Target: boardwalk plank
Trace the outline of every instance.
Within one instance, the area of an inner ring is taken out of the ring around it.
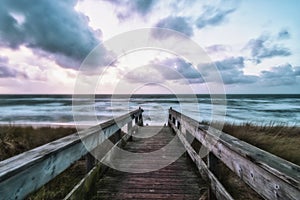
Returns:
[[[183,154],[180,158],[171,164],[159,170],[145,173],[131,173],[123,172],[110,168],[104,177],[98,181],[96,185],[97,189],[97,194],[91,199],[157,199],[199,199],[207,190],[207,184],[200,177],[197,170],[192,162]],[[152,152],[161,149],[175,137],[169,127],[140,127],[137,134],[133,137],[133,141],[128,143],[124,148],[124,150],[136,153],[141,153]],[[135,167],[146,168],[154,167],[156,163],[166,158],[162,156],[159,156],[142,162],[138,160],[131,160],[131,162],[135,162]],[[122,166],[129,167],[132,165],[126,159],[116,155],[117,162]],[[175,142],[176,145],[182,145],[178,139],[178,143]],[[143,138],[139,138],[139,133],[142,133]],[[154,134],[156,130],[160,130],[158,134]],[[173,146],[174,150],[178,150],[178,147]],[[153,137],[145,138],[148,135]]]

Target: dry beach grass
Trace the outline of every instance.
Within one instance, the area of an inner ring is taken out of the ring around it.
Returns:
[[[279,156],[300,166],[300,153],[299,149],[300,145],[300,127],[270,124],[262,125],[257,125],[249,123],[242,124],[225,124],[223,130],[223,131],[260,148]],[[55,128],[51,127],[23,127],[13,126],[0,126],[0,161],[46,143],[76,132],[76,128],[64,127],[59,127]],[[84,160],[80,160],[63,173],[44,186],[34,194],[30,195],[27,199],[62,199],[80,180],[84,176],[85,170]],[[223,174],[219,177],[221,181],[232,195],[237,199],[259,199],[258,197],[254,197],[246,186],[237,179],[225,166],[222,167]],[[247,194],[240,195],[245,192]]]
[[[300,127],[294,126],[281,125],[277,125],[273,123],[268,124],[258,125],[250,123],[239,124],[225,124],[223,128],[224,132],[229,134],[242,140],[255,146],[278,156],[296,164],[300,166],[300,153],[299,149],[300,145]]]
[[[76,132],[76,128],[64,127],[43,127],[21,126],[8,125],[6,126],[2,125],[0,128],[0,161],[23,152],[52,141],[70,134]]]
[[[76,132],[76,128],[66,127],[42,127],[20,126],[15,126],[10,125],[6,126],[0,126],[0,161],[36,147]],[[63,199],[66,195],[83,177],[85,173],[85,160],[81,160],[76,162],[67,170],[58,176],[40,189],[35,193],[28,197],[29,200],[54,199]]]
[[[299,149],[300,145],[300,127],[294,126],[288,126],[283,124],[279,125],[272,123],[259,125],[247,122],[243,124],[225,124],[223,128],[223,132],[227,133],[259,148],[269,152],[278,156],[295,164],[300,165],[300,153]],[[236,199],[264,199],[260,197],[236,175],[222,163],[219,163],[220,175],[218,178],[232,196]]]

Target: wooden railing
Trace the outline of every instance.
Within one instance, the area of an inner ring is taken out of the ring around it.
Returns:
[[[0,162],[0,199],[23,199],[30,193],[35,191],[65,170],[73,163],[81,158],[100,145],[110,137],[120,133],[120,129],[127,124],[127,128],[131,129],[133,120],[137,124],[141,125],[143,123],[142,118],[142,114],[143,110],[140,108],[136,110],[88,129],[80,132],[80,136],[76,133],[36,148]],[[121,136],[117,136],[118,140],[120,140]],[[91,168],[92,166],[87,167]]]
[[[217,170],[216,165],[217,162],[222,162],[263,198],[268,199],[300,200],[300,167],[296,165],[238,139],[213,128],[202,125],[193,119],[170,108],[169,113],[169,118],[168,123],[173,129],[179,137],[191,158],[197,166],[202,177],[206,179],[210,182],[210,189],[214,197],[221,200],[228,199],[233,199],[216,177]],[[199,142],[208,150],[207,158],[207,165],[204,161],[191,145],[191,137]]]
[[[300,196],[300,167],[276,156],[213,128],[205,126],[197,121],[174,110],[170,109],[168,123],[181,140],[191,158],[195,163],[202,177],[210,183],[210,197],[218,199],[233,199],[226,189],[219,181],[217,177],[218,171],[216,163],[222,162],[263,198],[268,199],[286,199],[297,200]],[[122,141],[120,135],[120,129],[127,124],[128,134],[123,137],[130,137],[133,120],[137,125],[142,125],[142,109],[138,109],[134,111],[81,132],[79,138],[78,133],[68,136],[0,162],[0,199],[22,199],[48,182],[66,169],[74,162],[78,160],[83,156],[88,155],[90,151],[102,145],[109,138],[114,137],[117,146]],[[82,191],[86,190],[84,183],[89,182],[85,178],[65,199],[79,199],[83,193]],[[201,143],[203,149],[207,149],[207,155],[205,159],[202,159],[197,150],[191,144],[194,139]],[[89,169],[93,167],[94,162],[90,160],[92,156],[88,156]],[[98,170],[94,169],[88,174],[96,174]]]

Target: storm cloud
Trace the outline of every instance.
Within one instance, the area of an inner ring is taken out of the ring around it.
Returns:
[[[263,35],[255,39],[251,39],[247,44],[245,47],[245,49],[249,49],[251,53],[252,58],[256,63],[260,63],[262,59],[275,57],[280,56],[287,56],[291,55],[291,51],[287,48],[281,45],[275,44],[274,43],[270,37],[271,36],[265,35]]]
[[[184,17],[172,16],[170,16],[160,20],[155,26],[156,27],[161,28],[165,28],[174,30],[182,33],[189,37],[193,36],[193,28],[189,22],[188,18]],[[153,37],[163,39],[169,37],[169,34],[164,31],[165,30],[160,30],[156,29],[153,33]]]
[[[9,60],[8,59],[7,57],[1,56],[0,57],[0,78],[16,77],[17,76],[17,72],[15,70],[11,70],[10,68],[5,65],[7,65]]]
[[[213,63],[199,65],[198,68],[201,73],[205,78],[206,81],[214,82],[215,80],[216,75],[215,73],[219,73],[219,74],[222,78],[222,80],[225,85],[234,84],[245,84],[257,82],[258,78],[257,76],[249,75],[245,75],[243,71],[244,66],[245,68],[244,61],[245,59],[242,57],[230,57],[225,59],[213,62]],[[214,65],[218,71],[216,72],[213,69],[212,71]]]
[[[17,77],[17,73],[18,74],[16,70],[12,69],[11,69],[8,67],[1,64],[0,65],[0,78],[6,78],[13,77]]]
[[[104,0],[106,1],[113,4],[117,6],[117,16],[119,20],[125,20],[136,14],[137,14],[140,16],[146,16],[152,9],[157,1],[153,0]]]
[[[203,83],[204,81],[199,71],[195,68],[189,63],[179,58],[169,58],[162,60],[155,60],[151,61],[148,65],[139,67],[130,73],[126,74],[126,78],[131,82],[135,82],[142,83],[149,82],[162,83],[166,81],[181,81],[191,83]]]
[[[20,77],[27,78],[27,75],[25,73],[17,71],[17,70],[10,67],[9,66],[9,59],[7,57],[1,56],[0,57],[0,78],[13,78]]]
[[[170,58],[162,60],[155,60],[151,62],[148,66],[147,70],[140,70],[138,74],[134,75],[131,75],[127,77],[131,82],[137,81],[138,82],[144,82],[144,81],[152,78],[155,82],[174,81],[183,81],[192,84],[199,84],[207,82],[216,82],[223,81],[222,83],[226,85],[235,84],[245,84],[254,83],[258,81],[259,76],[249,75],[245,75],[243,71],[244,65],[244,57],[231,57],[223,60],[213,62],[213,63],[202,64],[195,67],[190,63],[182,59],[178,58]],[[222,80],[217,80],[216,77],[218,77],[221,76]],[[147,77],[146,79],[143,77]]]
[[[0,2],[0,45],[14,49],[18,48],[22,45],[32,49],[37,53],[55,60],[61,66],[69,68],[77,68],[79,64],[100,41],[97,37],[97,31],[91,29],[88,25],[89,20],[86,16],[76,11],[74,8],[77,2],[76,0],[52,1],[46,1],[42,0],[38,1],[30,2],[26,0],[4,0]],[[104,51],[104,55],[108,52]]]
[[[296,66],[295,68],[294,66],[295,74],[296,76],[300,76],[300,66]]]
[[[265,84],[265,85],[272,86],[289,85],[296,84],[297,82],[297,76],[300,76],[299,69],[299,67],[294,67],[290,64],[287,63],[287,64],[276,66],[267,71],[267,70],[262,71],[260,76],[261,78],[261,82]]]
[[[248,75],[244,73],[245,63],[245,57],[228,57],[228,58],[210,63],[198,65],[195,69],[189,62],[179,58],[170,58],[162,60],[153,60],[149,65],[138,68],[133,72],[126,75],[127,80],[133,83],[143,83],[147,82],[158,83],[163,83],[166,81],[173,81],[179,83],[200,84],[208,82],[217,82],[226,85],[256,84],[258,84],[265,86],[270,86],[295,85],[300,77],[300,66],[294,67],[290,64],[286,64],[273,67],[268,70],[264,70],[258,75]],[[219,76],[221,76],[222,80],[218,80]],[[217,71],[212,67],[216,67]]]
[[[159,60],[159,64],[165,66],[160,70],[162,73],[164,78],[168,80],[184,79],[188,81],[190,83],[203,83],[204,81],[201,75],[197,69],[190,63],[183,60],[184,59],[176,58],[169,58],[171,59],[167,59],[160,61]],[[165,70],[166,68],[170,68],[169,70]],[[173,73],[170,73],[170,71],[173,71]]]

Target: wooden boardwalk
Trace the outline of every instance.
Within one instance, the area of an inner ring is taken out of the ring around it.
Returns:
[[[104,177],[98,181],[96,185],[97,189],[97,194],[91,199],[198,199],[208,190],[208,185],[201,178],[193,162],[188,158],[186,154],[184,154],[173,163],[163,168],[156,171],[144,173],[128,173],[109,168]],[[143,153],[156,151],[166,146],[172,139],[177,140],[173,146],[177,145],[183,148],[183,146],[173,133],[170,127],[149,127],[140,127],[136,136],[132,141],[127,143],[123,149],[130,152],[137,153]],[[159,157],[130,166],[135,168],[146,169],[155,164],[154,162],[161,162],[168,155],[164,155]],[[133,161],[126,158],[119,157],[119,163],[124,164]]]
[[[219,163],[233,172],[240,180],[246,184],[262,198],[270,200],[299,200],[300,194],[300,166],[294,164],[229,135],[219,130],[201,123],[171,108],[169,109],[168,126],[143,126],[143,110],[140,108],[123,115],[28,151],[0,162],[0,200],[25,199],[30,194],[43,186],[67,169],[75,162],[85,156],[87,163],[86,167],[88,172],[84,178],[75,186],[65,198],[65,200],[116,199],[198,199],[223,200],[235,200],[227,190],[227,185],[223,185],[219,179],[222,172]],[[95,160],[91,153],[94,153],[99,161]]]

